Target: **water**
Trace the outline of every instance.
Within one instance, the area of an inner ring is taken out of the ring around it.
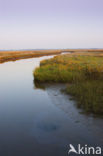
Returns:
[[[60,92],[60,88],[64,88],[64,85],[47,85],[45,90],[39,89],[35,87],[33,74],[33,70],[38,66],[40,61],[46,58],[50,58],[53,56],[46,56],[44,57],[21,60],[14,62],[8,62],[0,65],[0,156],[64,156],[68,155],[69,144],[73,144],[76,147],[78,143],[83,145],[86,144],[96,146],[102,146],[103,142],[103,136],[102,132],[103,128],[103,119],[95,118],[92,116],[88,116],[80,114],[80,110],[75,107],[75,102],[70,100],[68,96]]]

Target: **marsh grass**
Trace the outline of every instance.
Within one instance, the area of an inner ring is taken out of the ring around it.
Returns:
[[[36,57],[44,56],[48,55],[59,54],[63,51],[59,50],[23,50],[17,51],[18,50],[14,51],[0,51],[0,63],[3,63],[9,61],[16,61],[16,60],[29,58]]]
[[[62,56],[57,56],[51,59],[47,60],[41,61],[40,65],[41,66],[34,71],[35,80],[39,82],[60,82],[67,83],[69,84],[67,88],[66,87],[66,92],[74,97],[77,101],[78,107],[82,108],[87,112],[91,112],[95,114],[103,114],[103,81],[102,83],[103,77],[103,59],[102,57],[88,56],[76,56],[64,55],[60,55]]]
[[[57,56],[51,59],[47,60],[41,61],[40,66],[40,68],[37,68],[34,73],[35,77],[36,80],[42,82],[48,81],[59,82],[80,82],[86,80],[102,80],[103,78],[103,59],[102,57],[84,56],[74,56],[70,57],[69,55],[64,55],[60,56]]]
[[[76,99],[78,107],[83,108],[87,112],[91,112],[95,114],[103,114],[103,83],[100,81],[92,80],[94,81],[87,81],[78,83],[74,83],[70,85],[68,85],[67,89],[66,87],[66,92],[71,95]]]

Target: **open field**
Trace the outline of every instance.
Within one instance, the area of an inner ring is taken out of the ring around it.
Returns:
[[[102,54],[100,53],[84,52],[86,53],[77,52],[75,53],[62,55],[56,56],[53,58],[49,60],[47,60],[41,61],[40,67],[37,68],[34,72],[35,80],[39,82],[59,82],[66,83],[68,84],[66,90],[66,91],[68,94],[73,96],[77,101],[78,106],[82,108],[84,108],[85,112],[90,112],[96,114],[103,115],[103,68],[103,61]]]
[[[56,49],[52,50],[29,50],[13,51],[0,51],[0,63],[2,63],[8,61],[16,61],[14,60],[29,58],[42,56],[47,55],[59,54],[63,52],[72,52],[72,55],[82,55],[80,54],[85,55],[85,54],[88,55],[94,55],[103,56],[103,49]]]

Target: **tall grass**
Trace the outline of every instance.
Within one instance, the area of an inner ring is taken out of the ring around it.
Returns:
[[[83,108],[85,108],[83,109],[87,112],[91,112],[95,114],[103,114],[103,85],[102,81],[94,80],[96,81],[92,80],[94,81],[88,81],[76,83],[71,84],[73,85],[68,85],[67,89],[66,87],[66,92],[71,95],[74,96],[77,101],[77,103],[78,107]]]
[[[88,112],[92,112],[95,114],[103,114],[103,86],[102,82],[103,78],[103,59],[102,57],[86,56],[77,56],[61,55],[62,56],[57,56],[49,60],[47,60],[41,61],[40,65],[41,66],[34,71],[35,80],[39,82],[58,82],[69,83],[68,87],[66,89],[67,93],[70,94],[75,97],[78,102],[78,106],[84,108],[85,111]]]

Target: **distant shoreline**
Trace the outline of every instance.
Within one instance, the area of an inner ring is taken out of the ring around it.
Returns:
[[[0,53],[0,63],[3,63],[9,61],[17,61],[15,60],[30,58],[44,56],[48,55],[52,55],[56,54],[57,55],[62,53],[63,52],[71,52],[77,55],[82,53],[85,54],[83,53],[88,54],[86,53],[91,54],[97,54],[98,52],[99,56],[103,56],[103,49],[53,49],[41,50],[37,49],[39,50],[10,50],[12,51],[8,50],[1,50]]]

